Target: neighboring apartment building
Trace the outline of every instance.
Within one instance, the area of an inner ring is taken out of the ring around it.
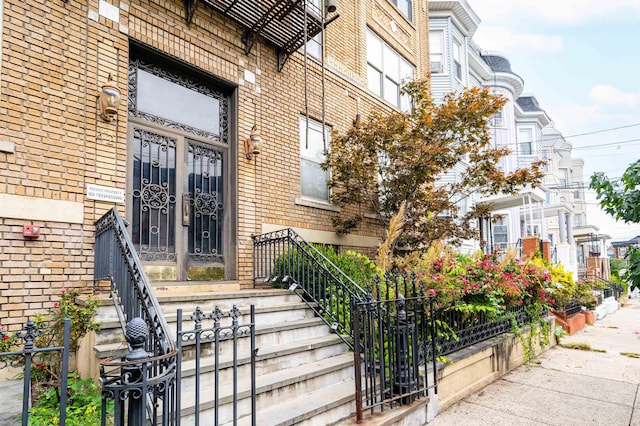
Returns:
[[[502,167],[507,173],[521,167],[527,167],[531,162],[541,158],[540,137],[542,130],[550,121],[543,111],[531,111],[526,102],[524,109],[517,101],[521,95],[524,85],[523,80],[512,71],[508,60],[500,54],[482,52],[471,40],[481,20],[465,0],[453,1],[430,1],[430,53],[432,94],[437,102],[448,93],[472,86],[482,86],[489,87],[507,98],[507,102],[500,113],[490,119],[492,140],[496,146],[507,146],[513,153],[502,160]],[[524,236],[541,232],[544,222],[541,212],[545,195],[543,189],[524,188],[515,196],[499,196],[480,199],[472,195],[466,204],[491,202],[494,210],[491,218],[479,218],[480,239],[487,252],[496,249],[502,250],[518,245]],[[479,249],[480,241],[468,241],[463,245],[462,250]]]
[[[483,51],[471,40],[481,20],[465,0],[430,1],[430,55],[432,94],[437,102],[449,93],[471,86],[489,87],[508,99],[502,111],[492,117],[489,124],[495,146],[507,146],[512,153],[501,161],[506,172],[531,165],[534,161],[547,160],[546,175],[542,186],[535,189],[525,187],[515,196],[501,196],[478,199],[472,195],[467,203],[492,203],[492,217],[480,219],[480,238],[487,251],[521,245],[522,239],[534,235],[549,243],[551,260],[560,262],[577,276],[579,270],[586,271],[589,258],[600,258],[604,253],[603,241],[609,236],[598,234],[598,228],[587,223],[582,160],[571,158],[571,146],[554,127],[551,119],[540,106],[535,96],[523,93],[524,81],[513,71],[507,58],[502,54]],[[478,248],[478,242],[468,241],[461,249],[470,250]],[[600,265],[598,270],[608,269]]]
[[[552,125],[544,129],[543,140],[544,157],[547,161],[548,172],[545,178],[545,184],[550,190],[545,208],[545,213],[548,219],[549,229],[548,237],[556,249],[557,259],[565,264],[570,260],[576,263],[576,270],[579,277],[586,277],[588,269],[601,276],[608,276],[609,269],[605,251],[606,243],[610,236],[599,232],[599,228],[587,221],[587,206],[585,196],[584,163],[582,159],[572,157],[572,145]]]
[[[349,236],[337,236],[330,219],[341,212],[328,201],[327,174],[320,167],[331,130],[347,130],[357,115],[407,106],[399,91],[403,77],[428,76],[428,24],[426,1],[382,0],[335,2],[313,2],[304,10],[303,3],[274,0],[205,1],[143,0],[135,2],[102,0],[49,2],[1,0],[0,113],[5,119],[0,128],[0,263],[0,323],[18,326],[24,317],[52,305],[52,296],[64,287],[91,287],[95,221],[114,205],[126,216],[134,244],[152,278],[166,280],[204,279],[252,285],[252,235],[292,226],[307,240],[373,252],[383,234],[379,220],[368,218]],[[123,100],[114,111],[98,108],[97,95],[108,104],[118,90]],[[27,226],[38,227],[38,238],[22,236]],[[307,59],[300,53],[307,33]],[[253,141],[265,141],[257,154]]]

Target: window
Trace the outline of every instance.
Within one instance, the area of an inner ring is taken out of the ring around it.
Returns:
[[[498,217],[493,218],[492,231],[493,237],[494,247],[502,249],[508,248],[509,239],[509,235],[508,216],[504,216]]]
[[[409,21],[412,21],[412,0],[391,0],[391,1]]]
[[[566,188],[568,184],[568,169],[566,168],[561,168],[557,171],[559,171],[559,186],[562,188]]]
[[[409,110],[411,106],[408,96],[400,94],[401,85],[403,80],[413,78],[414,72],[414,67],[399,54],[368,29],[367,34],[367,59],[368,65],[367,69],[368,83],[368,89],[403,111]]]
[[[446,72],[444,66],[445,62],[444,57],[444,31],[430,31],[429,34],[430,67],[432,74],[441,74]]]
[[[492,127],[503,127],[503,110],[501,110],[491,116],[489,120],[489,125]]]
[[[325,131],[327,147],[324,146],[322,124],[313,120],[309,120],[307,141],[307,132],[306,117],[300,117],[300,141],[301,163],[301,195],[304,197],[327,202],[329,201],[329,189],[327,184],[329,176],[329,172],[322,169],[321,165],[326,159],[325,151],[329,148],[329,128],[325,126]]]
[[[455,77],[459,80],[462,81],[462,43],[454,38],[453,49],[454,73]]]
[[[306,46],[308,55],[316,59],[321,60],[322,58],[322,46],[323,42],[322,35],[322,31],[308,41]],[[315,15],[320,19],[321,17],[320,10],[321,12],[321,0],[311,0],[307,2],[307,6],[309,13]],[[304,46],[300,48],[300,52],[303,52]]]
[[[527,128],[519,128],[518,131],[518,135],[517,139],[519,146],[519,150],[520,154],[525,155],[533,155],[533,129]]]
[[[549,173],[550,172],[549,161],[550,159],[548,150],[543,150],[542,156],[543,154],[543,160],[545,163],[543,170],[545,173]]]

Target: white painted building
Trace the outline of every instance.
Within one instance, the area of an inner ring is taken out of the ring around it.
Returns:
[[[554,260],[562,262],[565,267],[577,274],[579,264],[585,263],[590,247],[576,240],[576,231],[581,236],[597,233],[597,227],[587,225],[582,160],[571,159],[571,146],[553,126],[552,120],[540,106],[534,95],[524,93],[524,80],[513,71],[507,58],[502,54],[483,51],[471,40],[481,20],[465,0],[429,1],[429,24],[431,79],[432,95],[437,102],[450,92],[461,91],[464,87],[477,86],[489,87],[507,98],[507,102],[501,111],[489,120],[494,145],[508,147],[512,153],[502,160],[503,171],[510,172],[539,160],[548,160],[543,185],[535,189],[525,187],[515,196],[499,196],[478,199],[472,195],[466,203],[492,203],[492,216],[479,219],[480,237],[487,251],[520,245],[523,238],[537,234],[543,241],[549,241]],[[480,247],[480,241],[470,241],[462,246],[463,251]],[[447,176],[456,176],[454,171]],[[465,167],[463,162],[457,167]]]

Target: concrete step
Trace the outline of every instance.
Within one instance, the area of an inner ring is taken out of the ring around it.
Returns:
[[[256,346],[261,347],[276,346],[299,340],[302,340],[313,337],[325,336],[331,334],[328,326],[319,318],[315,317],[262,326],[256,323]],[[117,358],[126,355],[127,351],[127,345],[125,340],[94,345],[94,352],[99,359],[110,358]],[[183,343],[183,355],[187,360],[193,355],[192,350],[195,344],[195,341],[187,341]],[[250,351],[250,339],[247,337],[238,338],[238,351]],[[207,356],[211,354],[214,349],[212,342],[201,344],[201,356]],[[232,341],[228,339],[220,342],[220,352],[225,353],[231,351]],[[175,328],[171,331],[175,334]]]
[[[265,325],[275,324],[290,321],[313,318],[314,314],[304,302],[297,301],[280,304],[276,306],[255,308],[256,324]],[[114,317],[101,319],[101,329],[97,336],[96,343],[100,345],[109,343],[122,342],[124,338],[119,320]],[[176,333],[177,311],[169,311],[162,305],[163,311],[169,327],[172,336],[175,340]],[[193,329],[194,323],[190,318],[197,305],[189,306],[189,311],[183,311],[183,330]],[[246,324],[250,322],[250,306],[246,305],[237,306],[242,315],[238,317],[238,324]],[[209,327],[213,326],[213,321],[209,319],[205,319],[202,323],[202,327]],[[226,317],[221,320],[221,326],[230,325],[232,318]],[[207,315],[212,312],[204,311]],[[228,315],[228,310],[223,312]]]
[[[355,380],[346,380],[315,391],[297,395],[294,399],[283,400],[273,406],[257,411],[257,424],[262,425],[285,426],[291,425],[318,426],[332,425],[344,420],[355,416]],[[251,426],[251,416],[245,416],[238,419],[237,426]],[[234,422],[228,422],[223,426],[230,426]]]
[[[252,304],[257,308],[277,307],[294,303],[300,303],[300,297],[288,290],[276,289],[250,290],[234,292],[207,291],[203,292],[185,292],[168,290],[155,295],[165,315],[174,313],[179,309],[192,312],[198,305],[206,313],[210,313],[217,306],[226,313],[234,306],[248,306]],[[97,319],[104,321],[118,318],[112,301],[106,293],[98,296],[99,303]]]
[[[264,413],[271,413],[273,407],[281,404],[285,401],[300,400],[301,395],[319,399],[324,409],[319,407],[315,414],[344,404],[353,401],[355,390],[353,382],[353,354],[345,353],[340,355],[295,367],[257,376],[256,381],[256,408],[262,420],[258,419],[258,424],[294,424],[291,419],[307,417],[310,413],[301,413],[289,410],[278,415],[286,422],[272,422],[272,418]],[[233,410],[233,389],[232,384],[221,385],[219,402],[220,412],[219,424],[224,424],[231,421]],[[249,377],[239,379],[236,404],[239,417],[247,416],[251,411],[250,386]],[[200,395],[200,424],[213,424],[213,389],[202,389]],[[186,424],[192,424],[194,420],[194,392],[181,391],[182,421]],[[332,390],[336,384],[348,383],[343,390],[345,394],[334,394]],[[345,415],[348,416],[354,411],[352,406]]]
[[[256,320],[256,375],[258,424],[265,425],[313,424],[328,425],[353,415],[355,410],[353,374],[353,356],[339,336],[331,333],[329,328],[298,296],[287,290],[272,289],[240,291],[209,291],[209,284],[188,282],[177,285],[173,283],[153,283],[154,291],[169,325],[171,338],[176,339],[177,309],[183,308],[183,331],[193,329],[194,323],[190,318],[197,305],[206,314],[210,314],[217,305],[226,315],[235,304],[242,314],[238,319],[239,324],[249,324],[250,304],[255,304]],[[250,337],[239,337],[236,355],[237,371],[233,371],[232,339],[220,340],[218,382],[220,386],[220,416],[217,426],[231,421],[234,409],[233,392],[233,376],[237,376],[238,396],[235,405],[241,424],[249,424],[246,415],[251,412],[250,383]],[[96,339],[95,353],[100,358],[110,357],[117,358],[127,355],[127,347],[111,300],[107,298],[100,310],[104,327]],[[200,425],[213,425],[215,366],[213,341],[201,344],[199,377],[200,385]],[[181,370],[181,411],[183,424],[194,424],[196,370],[194,341],[182,339],[183,354]],[[213,320],[206,319],[201,322],[204,329],[213,327]],[[231,319],[227,316],[221,321],[223,326],[230,324]]]
[[[290,368],[298,367],[305,364],[317,362],[326,358],[334,357],[345,354],[347,347],[337,334],[301,340],[275,346],[258,348],[256,359],[256,376],[261,376]],[[215,368],[215,360],[213,356],[201,358],[199,378],[201,382],[200,386],[204,389],[212,387],[215,382],[214,376]],[[182,377],[182,391],[191,392],[195,389],[196,363],[195,358],[182,363],[181,369]],[[222,353],[218,361],[219,365],[218,379],[221,384],[230,383],[233,379],[233,359],[231,353]],[[238,355],[237,362],[238,367],[236,373],[237,377],[250,377],[250,353],[245,352]]]

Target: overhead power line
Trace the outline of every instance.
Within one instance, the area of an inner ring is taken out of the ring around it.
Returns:
[[[571,151],[580,150],[590,149],[597,148],[611,146],[627,144],[628,143],[639,142],[640,138],[636,139],[631,139],[622,141],[614,142],[603,143],[601,144],[589,145],[581,147],[573,147]]]
[[[621,126],[603,129],[587,132],[576,134],[565,136],[561,134],[557,136],[550,136],[541,138],[542,141],[549,140],[556,140],[572,138],[608,132],[623,129],[635,127],[640,126],[640,122],[632,124]]]

